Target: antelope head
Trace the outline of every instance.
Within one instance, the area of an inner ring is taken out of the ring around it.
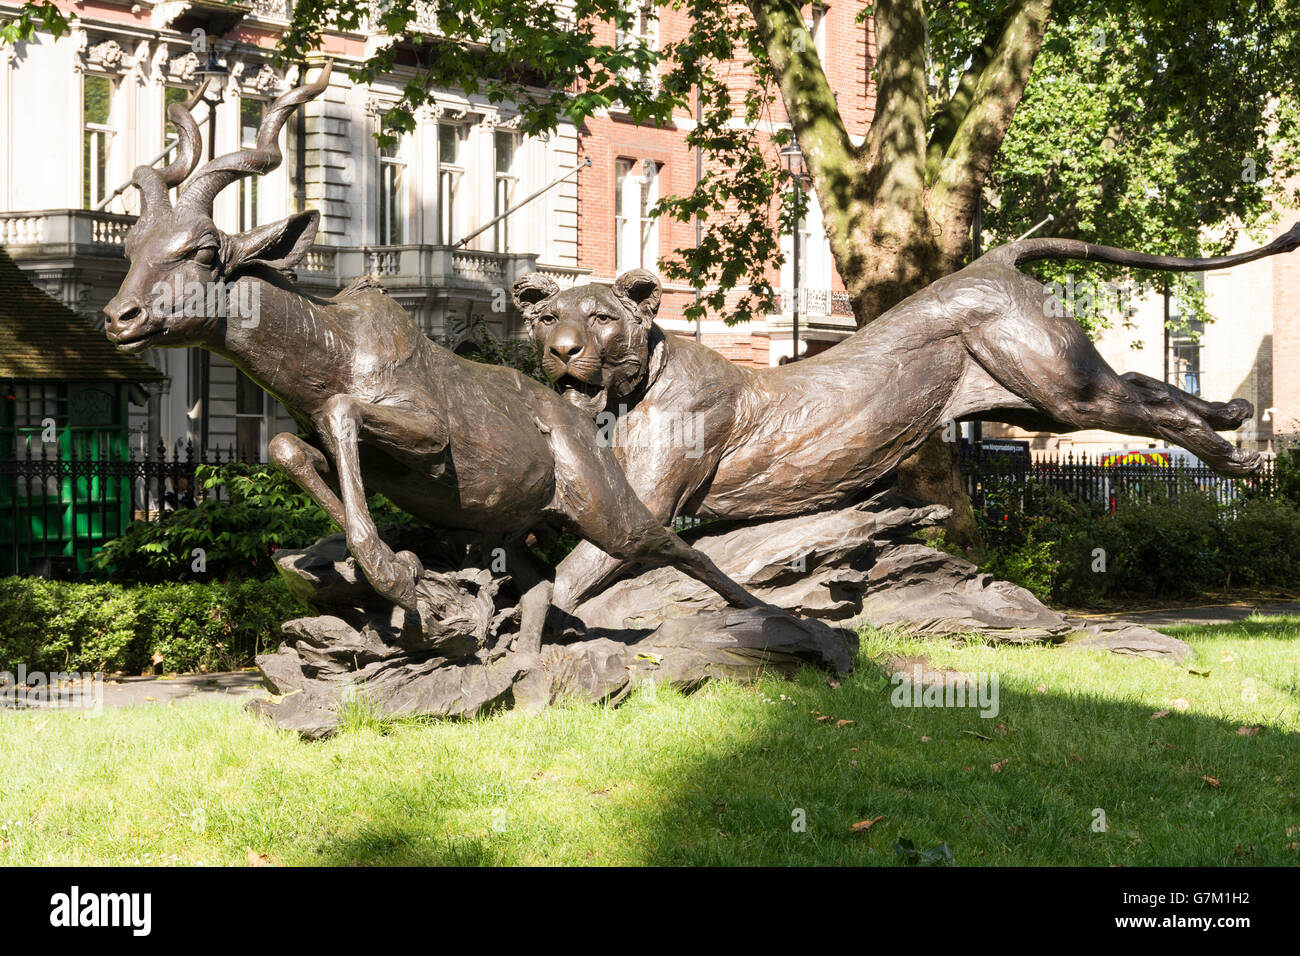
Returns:
[[[141,192],[141,214],[125,238],[125,253],[131,265],[117,295],[105,306],[107,337],[124,351],[136,352],[149,347],[186,347],[208,342],[226,308],[223,300],[217,310],[211,306],[243,272],[257,265],[283,270],[297,263],[310,248],[317,230],[319,214],[313,209],[232,237],[217,228],[212,220],[214,199],[222,189],[244,176],[264,174],[278,167],[282,159],[277,136],[296,106],[320,94],[329,83],[332,60],[315,83],[294,88],[274,101],[259,129],[255,146],[214,158],[195,173],[181,192],[173,209],[167,190],[181,184],[194,172],[203,146],[198,126],[190,112],[202,92],[202,87],[187,104],[171,104],[167,113],[180,135],[175,160],[162,169],[142,165],[134,170],[132,182]],[[196,288],[217,291],[215,296],[204,293],[201,308],[183,307],[190,304],[176,297]]]

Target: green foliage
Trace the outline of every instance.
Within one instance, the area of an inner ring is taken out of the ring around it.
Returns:
[[[51,0],[28,0],[12,19],[0,26],[0,44],[14,44],[34,41],[38,28],[57,37],[69,31],[69,20]]]
[[[218,466],[198,466],[197,480],[208,490],[223,484],[228,501],[207,500],[192,508],[177,509],[152,522],[134,521],[122,536],[110,542],[93,558],[97,567],[111,571],[115,579],[152,582],[269,576],[275,573],[271,555],[280,548],[301,548],[337,530],[326,514],[286,475],[269,465],[234,463]],[[411,518],[377,495],[370,502],[371,512],[378,525],[413,522]],[[195,571],[195,548],[204,551],[204,571]]]
[[[1206,3],[1193,14],[1158,3],[1130,3],[1118,8],[1078,2],[1058,7],[1036,61],[1033,74],[989,176],[985,228],[1004,242],[1052,214],[1056,218],[1038,234],[1066,236],[1157,253],[1191,256],[1229,252],[1244,227],[1256,228],[1272,219],[1272,201],[1287,198],[1283,185],[1296,171],[1297,130],[1292,84],[1279,81],[1284,63],[1295,60],[1280,37],[1295,33],[1295,17],[1272,4],[1262,4],[1260,22],[1247,27],[1223,3]],[[1181,276],[1066,262],[1038,264],[1034,270],[1048,282],[1097,289],[1109,282],[1120,287],[1126,300],[1160,289],[1167,279],[1182,305],[1183,318],[1207,319],[1196,276]],[[1111,294],[1076,301],[1075,316],[1092,333],[1127,317],[1128,303]],[[1284,105],[1269,107],[1270,100],[1280,95]]]
[[[1053,490],[1031,486],[1014,489],[993,482],[989,493],[990,509],[976,514],[986,547],[979,561],[982,569],[1028,588],[1041,598],[1081,606],[1121,597],[1184,598],[1232,587],[1294,587],[1300,573],[1300,504],[1283,498],[1241,496],[1236,502],[1217,503],[1211,495],[1196,488],[1181,488],[1176,495],[1156,493],[1147,498],[1120,496],[1113,516],[1104,505],[1079,503]]]
[[[0,670],[16,671],[18,663],[30,670],[55,671],[153,672],[153,655],[162,655],[161,667],[168,672],[228,670],[252,664],[255,655],[272,648],[280,641],[280,624],[305,613],[279,580],[126,586],[109,583],[70,583],[27,577],[0,578]]]
[[[476,331],[471,345],[460,353],[463,357],[482,363],[510,367],[551,387],[551,383],[543,371],[536,350],[529,341],[512,338],[502,338],[493,334],[482,316],[477,316],[474,321]]]

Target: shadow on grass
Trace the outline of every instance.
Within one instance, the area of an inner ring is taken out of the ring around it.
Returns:
[[[1214,865],[1297,864],[1300,819],[1300,735],[1266,722],[1252,735],[1239,733],[1240,721],[1169,709],[1163,716],[1135,696],[1142,691],[1212,709],[1208,683],[1168,664],[1071,651],[1080,668],[1141,679],[1127,701],[1068,690],[1076,682],[1058,676],[1051,694],[1035,687],[1033,658],[1012,662],[1015,672],[999,675],[998,715],[984,719],[975,708],[893,706],[890,675],[864,658],[855,673],[833,688],[823,673],[806,670],[793,682],[766,681],[754,688],[714,685],[698,693],[701,700],[670,698],[653,704],[636,697],[623,706],[639,740],[661,734],[654,707],[699,708],[702,732],[686,746],[662,748],[627,774],[644,799],[616,806],[593,798],[581,821],[541,821],[561,838],[513,844],[483,833],[443,839],[428,835],[452,830],[454,813],[427,807],[428,793],[416,779],[395,778],[382,798],[423,815],[407,824],[393,818],[330,838],[318,851],[321,864],[475,865],[557,861],[602,861],[603,850],[620,841],[611,861],[668,865],[900,865],[897,841],[910,840],[920,849],[947,842],[958,865]],[[1245,636],[1279,636],[1263,621]],[[1224,629],[1241,636],[1241,623]],[[1025,655],[1057,652],[1023,649]]]

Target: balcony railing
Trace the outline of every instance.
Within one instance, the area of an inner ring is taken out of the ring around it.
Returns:
[[[87,210],[59,209],[0,213],[0,244],[9,247],[39,247],[44,255],[71,255],[78,251],[93,253],[119,254],[127,232],[136,220],[134,216]]]
[[[393,291],[446,287],[483,294],[510,285],[519,276],[532,271],[544,271],[565,288],[589,274],[589,270],[553,265],[539,266],[535,253],[499,253],[436,245],[410,244],[341,247],[313,246],[297,268],[301,281],[315,290],[338,291],[360,275],[377,275]],[[134,216],[84,210],[64,209],[0,213],[0,243],[23,260],[46,260],[88,255],[121,258],[126,234],[135,221]]]

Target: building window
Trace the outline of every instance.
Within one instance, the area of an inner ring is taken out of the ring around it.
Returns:
[[[518,138],[515,133],[507,131],[497,131],[494,136],[495,158],[494,217],[501,216],[511,209],[515,196],[515,189],[519,178],[516,173],[515,164],[518,148]],[[494,250],[501,253],[512,252],[510,216],[498,221],[494,229]]]
[[[658,182],[662,165],[649,159],[637,164],[631,160],[617,160],[615,190],[615,253],[617,271],[621,273],[633,268],[657,269],[658,243],[657,221],[650,214],[658,200]]]
[[[616,48],[641,47],[655,51],[659,50],[659,24],[654,0],[624,0],[622,5],[624,10],[631,15],[631,22],[627,30],[616,26],[615,43]],[[657,80],[657,71],[653,68],[643,71],[630,67],[623,75],[626,82],[652,86]]]
[[[236,374],[236,454],[242,459],[260,462],[266,442],[265,427],[265,393],[252,379],[237,369]]]
[[[439,244],[453,245],[463,232],[461,193],[464,178],[465,142],[468,128],[455,124],[439,124],[439,139]]]
[[[1171,328],[1168,339],[1169,347],[1169,368],[1172,384],[1193,396],[1201,396],[1201,345],[1204,332],[1204,321],[1199,319],[1186,318],[1183,303],[1178,295],[1166,293],[1169,297],[1169,313]],[[1198,275],[1193,280],[1203,289],[1204,276]]]
[[[111,187],[108,182],[109,164],[115,130],[110,123],[113,94],[113,82],[106,77],[87,75],[83,79],[83,203],[85,208],[92,209],[103,201]]]
[[[381,147],[379,159],[379,206],[377,242],[382,245],[402,245],[406,240],[406,225],[408,218],[408,172],[403,140],[398,145]]]
[[[265,114],[265,103],[261,100],[245,97],[240,100],[240,132],[242,148],[252,148],[256,147],[258,132]],[[260,177],[250,176],[239,179],[240,215],[240,231],[248,231],[259,224],[258,207],[258,188]]]
[[[826,58],[826,49],[827,29],[826,16],[827,10],[825,6],[814,3],[811,7],[811,19],[806,21],[805,24],[813,40],[814,48],[820,60],[825,64]]]
[[[190,95],[190,91],[180,87],[167,87],[164,92],[163,113],[163,127],[164,133],[162,147],[166,148],[171,147],[177,142],[179,133],[167,117],[168,108],[174,103],[182,104],[186,103]],[[159,165],[166,165],[175,159],[175,153],[170,151]],[[171,200],[174,204],[179,194],[179,186],[172,188],[169,192]]]

